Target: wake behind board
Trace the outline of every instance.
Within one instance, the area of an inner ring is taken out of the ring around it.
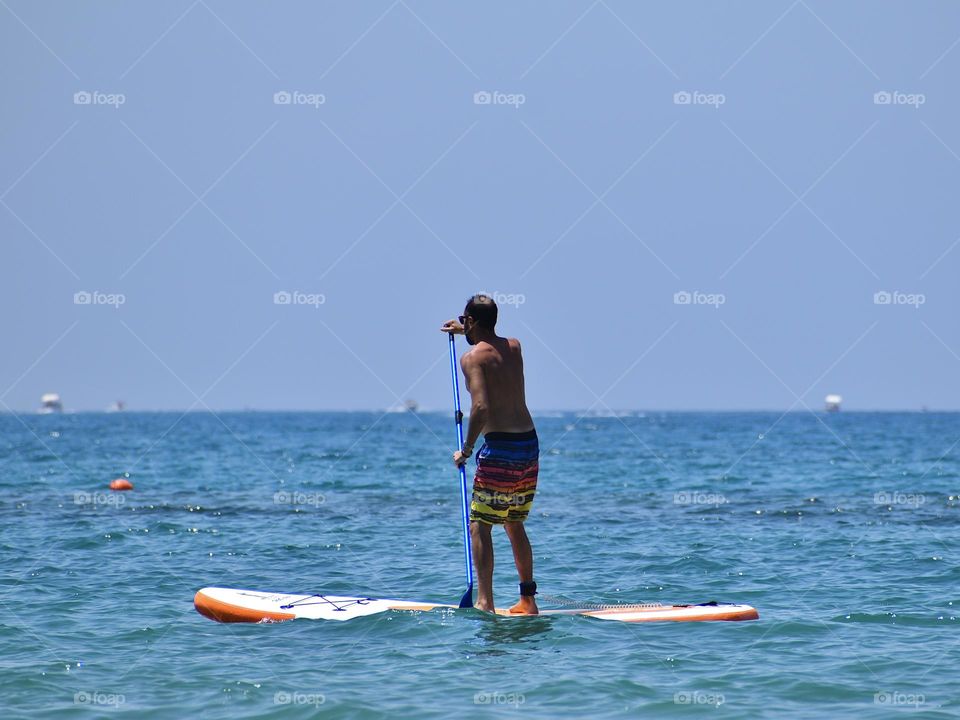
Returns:
[[[309,595],[276,593],[224,588],[211,587],[199,590],[194,597],[195,609],[203,615],[218,622],[247,622],[252,623],[275,622],[297,619],[332,620],[344,621],[359,617],[390,611],[426,611],[456,609],[456,605],[433,603],[317,594]],[[706,603],[697,605],[660,605],[654,604],[597,606],[592,608],[545,609],[540,611],[540,616],[581,615],[600,619],[628,622],[683,621],[734,621],[759,619],[758,611],[749,605],[720,603]],[[497,614],[509,617],[530,617],[511,613],[503,609],[497,609]]]

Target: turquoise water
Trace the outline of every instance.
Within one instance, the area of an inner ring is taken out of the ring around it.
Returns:
[[[207,585],[454,601],[463,591],[458,478],[449,462],[454,428],[448,414],[307,413],[162,414],[0,416],[0,559],[0,693],[5,717],[571,717],[898,717],[921,710],[924,717],[957,717],[960,699],[953,673],[960,659],[960,599],[957,543],[960,514],[957,414],[895,414],[649,413],[618,417],[538,416],[542,453],[539,494],[529,524],[542,593],[594,602],[746,602],[760,609],[758,622],[630,625],[584,618],[496,619],[471,611],[387,614],[340,623],[302,621],[271,625],[219,625],[193,611],[192,594]],[[516,579],[506,539],[497,532],[495,587],[499,606],[514,601]],[[136,490],[110,494],[107,483],[127,470]]]

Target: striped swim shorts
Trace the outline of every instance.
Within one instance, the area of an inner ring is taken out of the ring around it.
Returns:
[[[525,521],[530,511],[537,488],[539,448],[538,438],[535,430],[520,433],[492,432],[485,435],[485,442],[476,456],[477,470],[474,481],[470,519],[488,524],[502,524],[506,522]]]

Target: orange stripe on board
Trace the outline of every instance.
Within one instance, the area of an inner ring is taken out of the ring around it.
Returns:
[[[213,620],[226,623],[233,622],[259,623],[265,621],[277,622],[295,619],[296,614],[255,610],[214,599],[201,591],[197,591],[194,600],[195,609],[201,614]]]
[[[691,622],[716,621],[743,621],[760,619],[756,609],[751,608],[747,610],[739,610],[721,613],[706,613],[694,615],[687,615],[672,617],[644,617],[628,620],[620,618],[623,622]],[[602,619],[613,614],[621,614],[618,612],[610,613],[610,611],[599,610],[594,612],[585,612],[584,615],[595,617]]]

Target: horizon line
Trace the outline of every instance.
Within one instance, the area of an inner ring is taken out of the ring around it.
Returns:
[[[596,417],[615,417],[621,414],[690,413],[750,413],[819,414],[885,413],[959,413],[960,408],[941,408],[919,407],[908,408],[886,407],[870,408],[866,407],[842,409],[838,411],[829,411],[823,408],[813,409],[785,409],[772,407],[768,408],[621,408],[599,413],[586,408],[544,408],[531,410],[531,415],[580,414]],[[215,414],[220,413],[341,413],[422,414],[452,414],[448,409],[423,408],[415,410],[388,408],[310,408],[306,409],[280,408],[235,407],[211,409],[155,408],[124,409],[120,410],[77,408],[51,413],[42,413],[35,409],[29,410],[5,409],[0,411],[0,415],[52,415],[56,416],[82,414],[119,415],[145,413]]]

